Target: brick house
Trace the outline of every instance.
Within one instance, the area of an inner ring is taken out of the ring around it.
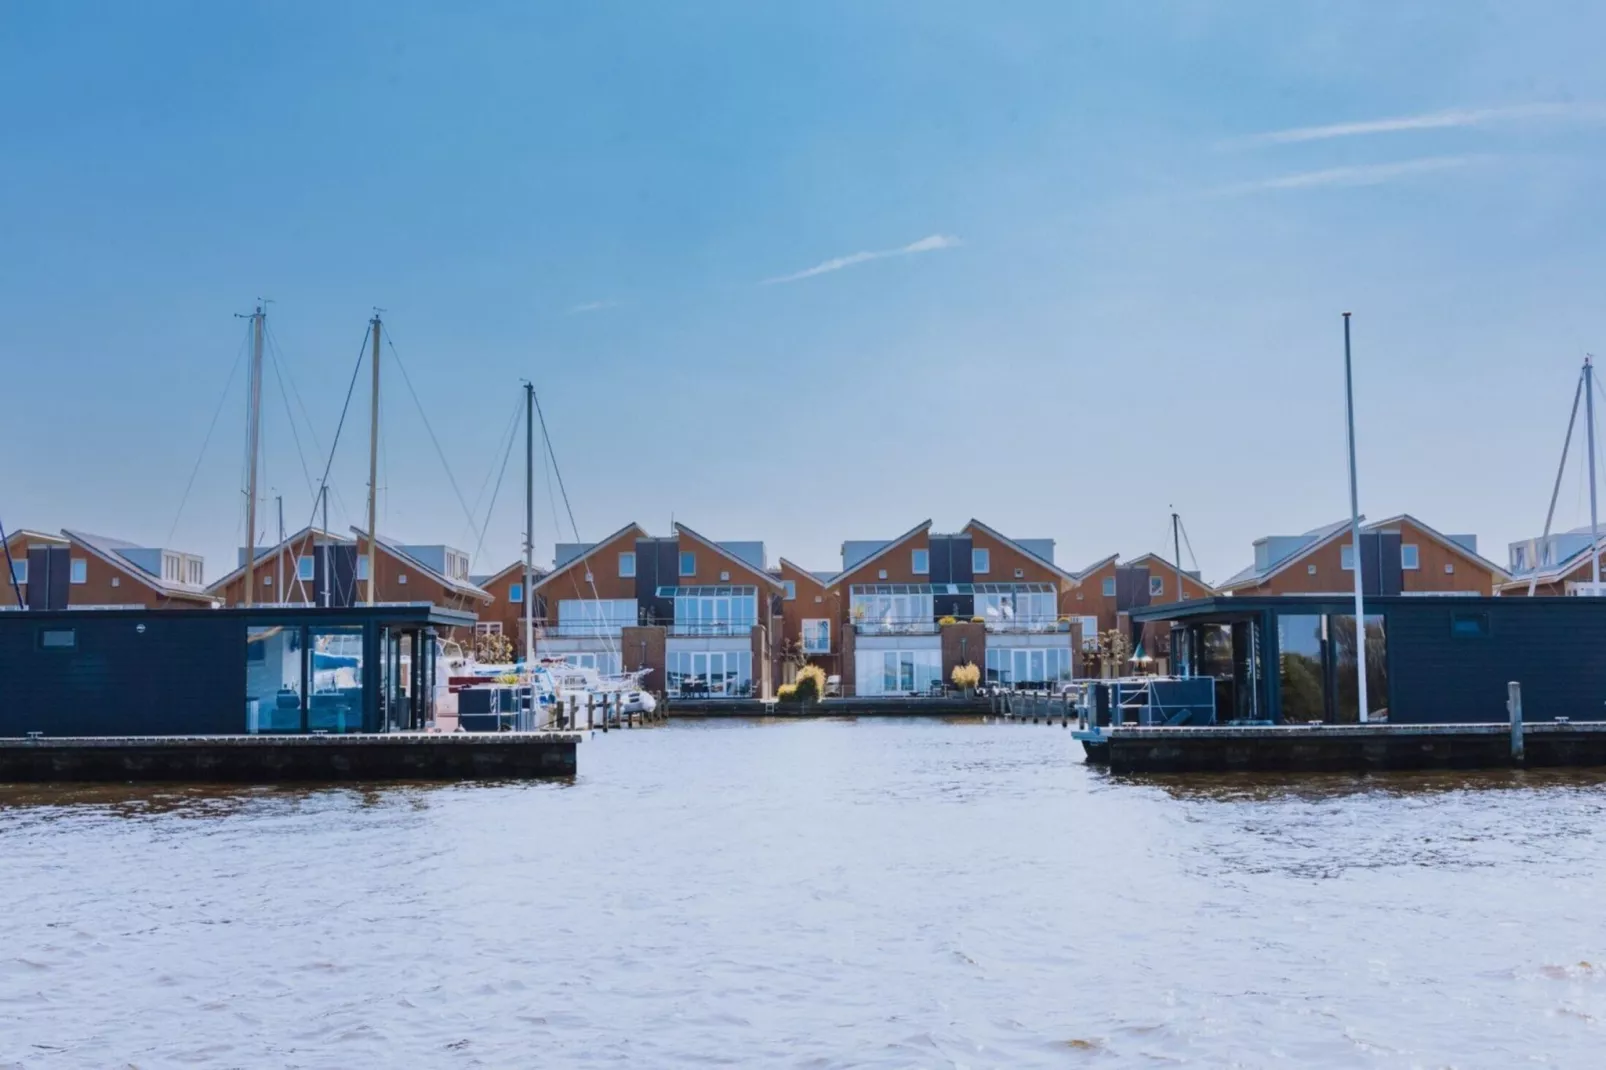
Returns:
[[[494,634],[506,636],[512,644],[516,656],[522,657],[524,652],[525,562],[520,558],[495,573],[470,577],[474,585],[488,592],[493,598],[491,605],[481,613],[475,635]],[[537,565],[532,567],[532,584],[546,575],[549,570]],[[535,624],[540,625],[539,614],[536,614]]]
[[[1496,586],[1511,580],[1507,571],[1479,555],[1475,535],[1445,535],[1406,513],[1382,521],[1361,523],[1362,582],[1365,595],[1492,595]],[[1254,541],[1255,562],[1218,586],[1222,593],[1237,595],[1352,594],[1354,589],[1350,521],[1340,521],[1294,536],[1266,536]]]
[[[29,531],[14,532],[7,542],[13,558],[13,577],[19,582],[0,597],[0,604],[14,608],[19,588],[26,608],[49,609],[93,607],[200,608],[215,604],[204,586],[204,559],[197,554],[64,529],[58,536]]]
[[[1509,579],[1496,584],[1494,593],[1503,596],[1552,596],[1589,595],[1595,593],[1595,561],[1603,556],[1598,548],[1593,555],[1590,550],[1597,536],[1588,526],[1508,544]],[[1598,533],[1606,536],[1606,526]],[[1601,572],[1606,573],[1605,563]]]
[[[984,684],[1048,686],[1070,678],[1076,671],[1072,627],[1060,621],[1060,606],[1075,577],[1053,562],[1053,540],[1011,538],[973,518],[957,534],[932,533],[929,519],[891,540],[852,540],[842,543],[843,569],[824,585],[837,596],[840,645],[834,650],[846,694],[867,695],[922,693],[947,682],[957,664],[972,663],[982,670]]]
[[[767,569],[762,542],[717,542],[678,522],[670,537],[651,537],[639,524],[631,523],[595,544],[559,544],[551,571],[533,585],[538,619],[537,656],[557,657],[607,673],[646,670],[643,686],[678,697],[717,698],[771,695],[778,675],[784,583]]]
[[[1129,620],[1131,611],[1153,604],[1203,598],[1217,593],[1195,570],[1182,571],[1180,600],[1176,565],[1154,553],[1147,553],[1124,563],[1118,554],[1112,554],[1075,573],[1075,581],[1061,601],[1062,613],[1076,621],[1085,654],[1096,648],[1098,634],[1117,629],[1126,634],[1135,654],[1140,644],[1144,654],[1158,659],[1169,655],[1169,626],[1165,622],[1136,626]],[[1094,668],[1085,657],[1083,667],[1091,673]]]
[[[783,556],[771,573],[783,586],[781,641],[780,652],[783,659],[779,682],[788,684],[795,676],[797,659],[820,667],[830,676],[843,674],[839,635],[845,620],[840,589],[828,585],[834,574],[806,570]]]

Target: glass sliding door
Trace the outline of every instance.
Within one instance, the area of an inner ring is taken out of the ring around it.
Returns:
[[[1277,618],[1279,647],[1279,681],[1283,723],[1299,724],[1314,720],[1328,721],[1327,700],[1328,661],[1325,617],[1318,615],[1279,614]]]
[[[364,706],[362,626],[316,628],[309,630],[309,653],[312,660],[307,722],[309,731],[344,733],[361,731]],[[410,652],[410,641],[403,647],[402,633],[391,632],[391,645],[399,657]],[[393,663],[392,687],[399,691],[408,673]]]
[[[295,733],[303,731],[302,702],[303,686],[302,632],[299,626],[246,627],[246,732],[252,734],[276,732]]]

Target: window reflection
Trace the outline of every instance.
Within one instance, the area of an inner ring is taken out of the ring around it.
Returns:
[[[298,732],[302,730],[301,703],[302,661],[300,627],[271,626],[267,627],[246,627],[246,732],[253,734],[271,732]]]
[[[363,695],[363,629],[359,626],[316,629],[310,633],[309,644],[312,661],[307,723],[309,731],[352,732],[362,731]]]

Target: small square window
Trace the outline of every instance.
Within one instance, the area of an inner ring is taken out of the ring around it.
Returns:
[[[880,569],[878,573],[878,578],[885,581],[888,577],[888,573],[886,569]]]
[[[87,583],[87,560],[82,558],[73,558],[70,563],[70,583],[79,585]]]
[[[720,578],[721,582],[728,582],[730,578],[730,573],[727,571],[720,571]]]
[[[1024,579],[1024,568],[1016,568],[1014,571],[1014,578],[1019,579]]]
[[[509,587],[509,601],[512,603],[522,603],[523,599],[523,583],[512,583]]]
[[[911,553],[911,564],[912,572],[917,575],[929,575],[929,549],[913,549]]]
[[[1480,612],[1454,611],[1451,615],[1451,637],[1460,639],[1489,637],[1490,632],[1489,614]]]
[[[1103,597],[1115,597],[1117,584],[1115,577],[1108,577],[1103,580],[1101,589]]]
[[[1444,574],[1449,575],[1454,574],[1454,567],[1453,563],[1446,563],[1444,566]]]
[[[1307,564],[1307,574],[1313,576],[1317,574],[1317,568],[1315,564]]]
[[[584,576],[584,582],[589,584],[594,582],[594,577],[593,572],[587,571]]]
[[[113,576],[110,581],[111,588],[116,588],[120,587],[120,577]]]
[[[816,604],[823,603],[823,596],[817,594],[814,599]]]
[[[76,633],[74,628],[47,628],[41,630],[39,634],[39,643],[40,649],[52,650],[71,649],[76,648]]]
[[[631,578],[636,576],[636,556],[634,552],[620,552],[619,557],[619,577],[624,578]]]
[[[990,570],[990,549],[982,548],[972,550],[972,571],[976,574],[987,574]]]
[[[406,574],[398,574],[397,580],[398,584],[402,585],[406,585],[408,579]]]
[[[264,574],[262,578],[262,585],[265,587],[272,587],[272,576],[269,574]]]
[[[695,576],[697,570],[695,553],[691,551],[681,551],[679,555],[679,575],[683,577]]]
[[[786,600],[795,600],[796,596],[796,581],[786,580],[783,584]]]
[[[1401,544],[1401,568],[1405,570],[1416,570],[1420,569],[1418,545],[1413,544]]]

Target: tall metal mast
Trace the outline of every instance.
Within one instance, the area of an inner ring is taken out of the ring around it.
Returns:
[[[1600,556],[1597,499],[1594,410],[1593,405],[1592,358],[1586,356],[1583,367],[1583,388],[1586,402],[1587,444],[1589,453],[1588,466],[1590,489],[1592,579],[1593,586],[1592,595],[1600,595]]]
[[[328,522],[327,483],[319,488],[319,495],[322,514],[321,528],[323,535],[321,542],[321,553],[323,569],[323,590],[321,591],[322,605],[327,606],[332,605],[333,575],[328,536]]]
[[[1364,723],[1368,722],[1367,660],[1365,620],[1364,612],[1360,517],[1358,506],[1357,474],[1350,331],[1350,312],[1343,312],[1344,331],[1346,406],[1350,492],[1352,512],[1351,524],[1354,586],[1358,704],[1358,721]]]
[[[1582,373],[1577,382],[1562,453],[1541,538],[1535,550],[1535,560],[1531,563],[1530,584],[1527,592],[1530,597],[1534,595],[1537,584],[1537,576],[1545,557],[1556,507],[1574,430],[1580,402],[1585,383]]]
[[[526,401],[526,412],[525,416],[527,447],[526,482],[526,509],[525,556],[523,579],[524,625],[524,657],[527,672],[534,664],[533,629],[533,519],[534,407],[533,383],[527,381],[525,385]]]
[[[1181,568],[1180,555],[1179,516],[1174,510],[1171,515],[1173,531],[1174,553],[1177,587],[1177,602],[1184,601],[1185,596],[1183,584],[1183,573]]]
[[[256,510],[260,439],[261,397],[265,311],[260,303],[252,315],[252,352],[248,394],[248,417],[247,421],[248,449],[246,560],[242,604],[246,607],[252,606],[254,596],[256,548]]]
[[[285,536],[283,509],[283,496],[279,494],[276,498],[277,510],[277,526],[279,551],[276,555],[276,602],[283,603],[288,601],[285,592],[284,581],[284,557],[283,544]]]
[[[376,604],[377,560],[376,551],[377,475],[380,408],[380,351],[382,325],[379,309],[371,320],[372,336],[371,360],[372,366],[369,491],[367,524],[368,528],[367,569],[368,573],[367,604],[371,606]]]

